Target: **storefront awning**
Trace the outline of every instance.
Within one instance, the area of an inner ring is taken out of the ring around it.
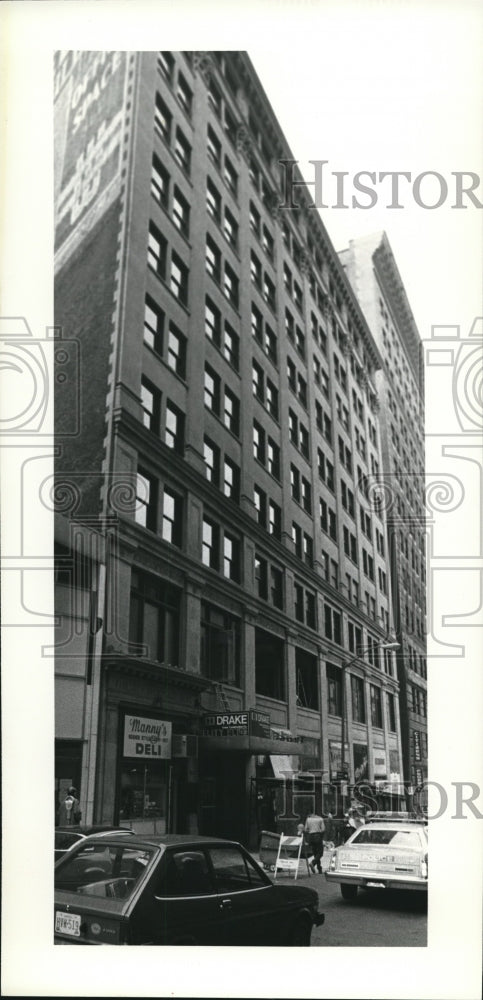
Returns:
[[[298,771],[298,758],[291,755],[271,754],[270,756],[270,760],[274,775],[276,778],[283,779],[286,777],[286,772]]]

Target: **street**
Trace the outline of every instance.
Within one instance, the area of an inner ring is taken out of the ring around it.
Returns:
[[[311,876],[299,874],[296,882],[316,889],[319,896],[319,910],[325,913],[325,923],[320,927],[313,929],[311,946],[342,947],[425,947],[427,943],[427,899],[424,893],[406,891],[360,890],[354,903],[347,903],[342,898],[339,885],[327,882],[324,874]],[[280,873],[276,879],[283,884],[293,884],[293,879]],[[327,867],[329,856],[327,852],[323,859],[323,868]]]
[[[312,936],[312,946],[349,946],[372,947],[379,946],[424,947],[427,943],[427,909],[426,898],[421,893],[396,891],[388,892],[381,890],[360,890],[354,903],[348,903],[343,900],[338,885],[328,883],[323,875],[315,875],[309,880],[304,876],[303,883],[317,889],[319,896],[319,909],[325,913],[325,924],[315,929]]]

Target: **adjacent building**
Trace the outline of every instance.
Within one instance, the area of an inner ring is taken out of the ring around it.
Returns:
[[[425,462],[424,443],[424,372],[422,344],[399,272],[387,237],[383,232],[372,236],[350,241],[349,247],[340,256],[384,360],[384,367],[377,375],[380,403],[380,424],[382,443],[384,500],[389,543],[389,555],[395,626],[399,648],[397,652],[404,773],[407,784],[414,789],[428,779],[426,623],[426,575],[425,562],[426,540],[424,493]]]
[[[341,781],[364,782],[381,804],[389,790],[399,792],[403,778],[400,692],[407,682],[386,645],[393,639],[392,570],[384,505],[376,486],[386,458],[386,355],[305,187],[299,186],[296,210],[284,210],[279,160],[293,158],[250,60],[243,52],[62,53],[56,57],[56,324],[62,328],[65,372],[79,388],[80,433],[64,436],[71,403],[63,393],[56,408],[58,455],[56,462],[58,614],[56,740],[56,798],[75,776],[86,820],[131,824],[136,830],[187,831],[232,836],[253,844],[260,828],[271,828],[294,804],[285,797],[287,775],[304,773],[294,790],[302,813],[312,792],[326,809],[337,808]]]

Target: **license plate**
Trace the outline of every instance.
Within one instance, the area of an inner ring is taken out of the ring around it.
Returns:
[[[57,911],[55,917],[55,931],[72,936],[80,937],[81,929],[80,931],[81,916],[77,914],[71,914]]]
[[[386,886],[384,882],[374,881],[367,881],[366,883],[366,887],[371,888],[385,888]]]

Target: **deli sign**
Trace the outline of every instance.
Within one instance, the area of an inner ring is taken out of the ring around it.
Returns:
[[[124,730],[123,753],[124,757],[130,757],[156,759],[171,759],[172,723],[168,721],[141,717],[134,715],[125,715],[124,720]]]

